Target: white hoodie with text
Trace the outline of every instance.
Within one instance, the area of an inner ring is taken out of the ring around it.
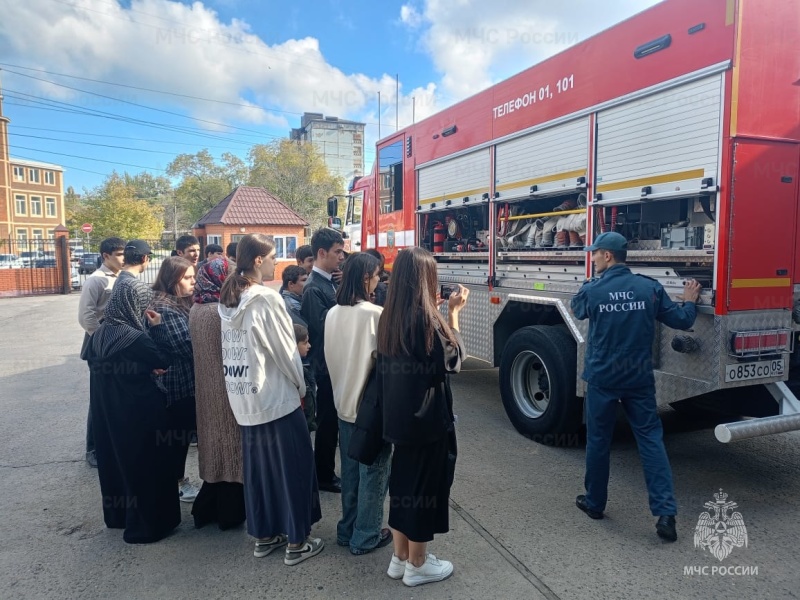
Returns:
[[[298,352],[292,323],[282,298],[276,291],[261,285],[254,285],[243,292],[238,307],[229,308],[219,303],[218,311],[221,318],[222,350],[225,379],[229,402],[238,425],[250,426],[263,424],[283,417],[300,407],[300,398],[306,394],[301,359]]]

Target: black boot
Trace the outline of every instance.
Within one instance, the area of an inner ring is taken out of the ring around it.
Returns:
[[[656,524],[656,528],[658,536],[667,541],[673,542],[677,540],[676,521],[675,516],[669,515],[667,516],[660,516]]]
[[[576,499],[576,506],[581,510],[587,514],[590,518],[598,520],[599,519],[603,519],[604,517],[603,513],[589,508],[587,500],[585,495],[579,495]]]

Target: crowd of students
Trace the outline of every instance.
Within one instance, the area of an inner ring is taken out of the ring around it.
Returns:
[[[273,240],[257,233],[244,236],[234,250],[208,246],[202,263],[197,239],[186,236],[176,243],[176,256],[164,259],[152,288],[137,277],[148,265],[152,251],[144,241],[103,240],[103,266],[88,280],[81,297],[80,320],[87,332],[81,354],[90,366],[90,413],[86,457],[98,467],[105,524],[123,530],[123,539],[130,543],[158,542],[180,524],[180,501],[194,501],[192,515],[198,528],[214,522],[223,530],[245,523],[249,534],[255,538],[254,555],[261,558],[283,547],[285,565],[296,565],[322,552],[325,541],[311,535],[312,526],[322,519],[319,490],[341,494],[342,511],[336,529],[336,542],[357,556],[393,544],[387,575],[410,586],[442,580],[452,575],[454,565],[427,552],[427,543],[449,530],[448,494],[453,481],[457,451],[449,374],[458,371],[465,352],[458,331],[458,314],[467,301],[468,289],[461,287],[449,297],[446,318],[440,313],[435,259],[421,247],[398,252],[388,283],[381,255],[374,250],[345,256],[341,234],[328,228],[316,231],[309,245],[296,250],[297,265],[285,268],[280,293],[263,284],[273,280],[276,264]],[[201,487],[198,493],[185,476],[186,455],[196,430]],[[378,446],[367,461],[356,451],[367,435],[378,438]],[[384,502],[389,493],[388,527],[384,527]],[[366,407],[377,407],[377,417],[368,422]],[[335,474],[337,447],[341,476]]]

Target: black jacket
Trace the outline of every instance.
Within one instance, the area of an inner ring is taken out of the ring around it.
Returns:
[[[311,348],[309,354],[309,359],[317,374],[328,372],[324,356],[324,326],[327,313],[335,304],[335,287],[333,283],[313,270],[305,285],[301,305],[301,315],[308,325]]]
[[[380,356],[378,377],[383,403],[383,433],[385,441],[400,445],[425,445],[444,439],[453,428],[452,394],[450,389],[449,374],[458,372],[466,353],[459,332],[454,332],[458,345],[453,345],[437,334],[434,339],[434,348],[430,355],[425,354],[424,337],[420,331],[415,349],[411,355],[396,357]]]

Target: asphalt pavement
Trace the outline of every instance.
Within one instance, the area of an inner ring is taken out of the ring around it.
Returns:
[[[194,529],[189,505],[182,505],[183,522],[176,533],[156,545],[125,545],[118,530],[108,530],[103,525],[97,474],[82,460],[88,399],[88,370],[78,356],[82,335],[76,320],[78,294],[1,300],[0,423],[0,598],[459,598],[611,598],[797,598],[800,581],[795,553],[800,532],[800,434],[792,433],[724,445],[713,439],[714,420],[689,421],[668,409],[664,416],[667,448],[671,458],[680,510],[677,543],[662,542],[655,533],[635,444],[624,422],[618,425],[613,450],[609,505],[606,520],[592,521],[574,506],[575,495],[582,492],[584,449],[579,437],[567,448],[544,447],[519,435],[508,422],[499,399],[496,370],[471,360],[453,381],[459,440],[459,458],[451,502],[451,531],[432,542],[429,551],[454,563],[455,573],[448,581],[409,589],[384,575],[392,552],[389,547],[358,558],[335,544],[335,526],[340,514],[339,496],[321,492],[323,519],[311,532],[327,541],[323,554],[300,565],[287,568],[276,554],[259,560],[252,556],[252,542],[243,528],[222,532],[214,527]],[[737,504],[748,534],[747,547],[736,547],[721,561],[694,544],[695,525],[720,488]],[[190,449],[188,475],[197,478],[196,449]]]

